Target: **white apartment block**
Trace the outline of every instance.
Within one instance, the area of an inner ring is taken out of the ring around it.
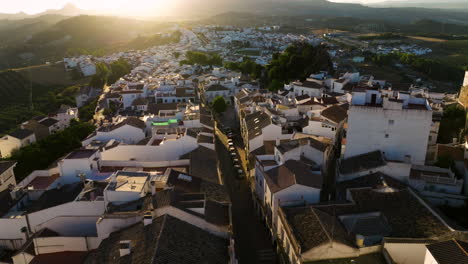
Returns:
[[[365,90],[353,93],[352,101],[348,113],[348,120],[347,141],[344,155],[344,159],[377,150],[381,150],[387,160],[403,161],[419,165],[424,165],[427,149],[429,134],[432,122],[432,110],[425,98],[415,98],[411,97],[407,94],[401,93],[393,94],[392,92],[385,95],[380,91],[376,90]]]

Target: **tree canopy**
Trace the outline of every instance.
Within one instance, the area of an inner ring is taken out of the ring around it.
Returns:
[[[69,152],[81,147],[81,141],[89,135],[95,128],[94,126],[89,123],[85,122],[72,121],[71,126],[62,131],[52,135],[44,139],[13,152],[10,159],[19,162],[15,168],[15,174],[18,182],[23,179],[33,171],[47,168],[49,166],[56,160]]]
[[[251,78],[255,79],[260,78],[262,73],[263,67],[248,57],[244,57],[242,62],[226,62],[224,65],[225,68],[228,69],[235,71],[239,71],[243,74],[248,74]]]
[[[453,81],[461,83],[464,72],[462,68],[457,66],[452,65],[435,59],[430,59],[406,53],[392,53],[388,54],[379,54],[370,56],[371,60],[378,65],[386,65],[393,66],[394,63],[398,62],[409,66],[413,69],[426,75],[430,78],[435,80],[444,81]]]
[[[452,142],[453,138],[457,138],[460,139],[463,135],[465,126],[466,118],[466,114],[464,108],[456,104],[453,104],[444,109],[443,117],[440,126],[438,138],[438,142],[444,144]]]
[[[104,63],[100,62],[96,64],[96,74],[92,76],[92,78],[90,82],[90,85],[97,88],[102,88],[107,82],[109,76],[111,72],[107,65]]]
[[[215,112],[220,113],[225,112],[227,108],[227,105],[224,98],[225,97],[219,96],[213,100],[212,106]]]
[[[118,60],[111,63],[110,66],[110,70],[111,72],[108,78],[107,82],[110,83],[114,83],[122,77],[131,72],[132,67],[131,66],[128,62],[128,61],[122,58],[119,58]]]
[[[274,90],[279,87],[278,83],[285,83],[296,80],[304,80],[312,74],[323,70],[331,73],[334,71],[332,62],[325,46],[319,46],[315,47],[309,43],[297,42],[290,46],[283,52],[274,54],[270,64],[266,66],[268,82],[268,87]]]
[[[220,66],[224,63],[220,55],[215,53],[208,53],[196,51],[187,51],[185,55],[186,59],[180,62],[181,65],[186,64],[191,65],[198,64],[204,66],[216,66],[214,65]]]

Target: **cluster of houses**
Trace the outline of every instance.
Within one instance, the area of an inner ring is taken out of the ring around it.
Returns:
[[[140,51],[131,51],[93,59],[108,63],[121,57],[127,58],[135,68],[104,91],[83,87],[76,99],[77,106],[99,96],[97,111],[105,113],[95,131],[81,142],[81,147],[61,158],[47,169],[35,171],[19,182],[14,178],[15,161],[0,161],[0,263],[28,264],[33,263],[237,263],[232,223],[231,200],[224,185],[217,146],[218,122],[208,106],[217,97],[222,96],[235,113],[238,130],[237,148],[246,155],[239,155],[252,192],[255,211],[265,224],[272,241],[285,263],[302,263],[343,259],[359,262],[359,258],[375,257],[372,263],[431,264],[463,263],[468,257],[468,233],[459,230],[434,208],[438,205],[463,206],[468,198],[468,143],[436,144],[444,106],[456,102],[456,95],[434,93],[423,87],[412,87],[407,91],[393,90],[391,83],[357,72],[349,72],[336,76],[323,72],[313,74],[304,81],[293,81],[274,93],[261,89],[258,81],[226,69],[180,64],[187,50],[204,45],[207,50],[227,47],[236,41],[249,41],[252,47],[279,49],[296,38],[311,42],[317,40],[311,37],[288,35],[268,30],[201,27],[191,31],[181,28],[181,42]],[[0,152],[5,158],[14,150],[65,128],[79,114],[76,108],[63,106],[58,113],[24,122],[20,129],[0,139]],[[451,169],[435,167],[437,159],[449,155],[457,166]],[[66,65],[75,65],[75,59],[66,59]]]
[[[455,141],[451,144],[436,144],[443,107],[456,102],[456,95],[434,93],[425,88],[413,87],[408,91],[394,91],[390,83],[357,73],[345,73],[336,79],[322,71],[301,82],[292,82],[277,92],[243,90],[234,96],[235,108],[239,122],[252,194],[257,213],[264,221],[279,252],[291,263],[301,263],[339,259],[359,262],[360,257],[375,256],[374,263],[453,263],[454,258],[443,252],[444,247],[452,247],[466,261],[467,232],[456,230],[434,207],[442,205],[463,208],[468,198],[467,175],[468,145]],[[438,159],[448,155],[455,160],[456,168],[441,168],[434,165]]]
[[[35,142],[43,139],[66,128],[70,125],[71,120],[78,119],[78,108],[66,105],[62,105],[57,111],[46,116],[38,116],[21,124],[21,127],[7,134],[0,138],[0,158],[7,158],[11,156],[12,152]]]
[[[231,236],[231,222],[230,199],[223,185],[217,166],[217,157],[214,141],[214,123],[210,112],[191,102],[159,104],[153,115],[142,118],[134,116],[115,116],[112,123],[104,124],[82,142],[82,147],[60,159],[50,169],[35,171],[20,182],[16,182],[13,171],[16,163],[8,161],[0,162],[1,187],[0,234],[2,253],[11,257],[12,263],[60,263],[72,261],[76,263],[148,263],[155,259],[160,263],[203,263],[207,259],[212,263],[237,263],[234,252],[234,242]]]
[[[292,43],[298,41],[302,41],[314,44],[318,44],[323,40],[312,34],[305,35],[280,32],[280,26],[268,26],[256,28],[252,27],[246,27],[242,28],[230,26],[220,27],[207,25],[209,26],[201,26],[193,28],[193,32],[202,36],[205,41],[204,45],[198,50],[211,52],[215,51],[220,53],[227,61],[239,61],[245,56],[252,58],[258,64],[263,65],[268,64],[272,57],[272,53],[284,50]]]
[[[199,104],[198,82],[189,76],[183,77],[179,70],[181,66],[170,61],[173,49],[168,46],[155,51],[148,50],[140,52],[132,72],[115,83],[99,99],[99,107],[115,109],[114,113],[106,118],[93,133],[82,141],[82,147],[61,158],[47,169],[35,171],[17,183],[14,174],[15,161],[0,161],[0,235],[1,261],[8,263],[178,263],[237,263],[232,235],[231,212],[231,203],[218,168],[218,159],[215,147],[215,125],[211,112]],[[53,123],[37,118],[23,124],[23,130],[34,129],[34,137],[42,138],[63,128],[64,117],[58,115],[53,129],[47,130],[42,126]],[[84,103],[101,92],[83,88],[76,100]],[[237,75],[231,74],[233,94],[239,83]],[[182,44],[188,49],[191,41],[190,36],[182,38]],[[223,69],[217,76],[227,78]],[[190,67],[185,66],[185,70],[192,71]]]

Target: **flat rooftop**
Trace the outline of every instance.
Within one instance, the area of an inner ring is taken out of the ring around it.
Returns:
[[[148,180],[149,180],[150,174],[146,172],[135,172],[119,171],[116,175],[116,182],[111,182],[108,189],[113,191],[130,192],[142,192],[145,185]]]
[[[92,149],[80,149],[75,151],[74,151],[69,154],[64,158],[66,159],[82,159],[89,158],[98,150]]]
[[[32,181],[28,184],[28,187],[31,187],[36,190],[44,190],[48,188],[53,182],[61,176],[58,174],[53,174],[55,175],[47,176],[39,176],[37,177]]]

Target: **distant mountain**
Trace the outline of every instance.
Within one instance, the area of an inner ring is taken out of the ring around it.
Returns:
[[[53,15],[58,15],[67,16],[72,17],[70,16],[89,15],[95,15],[99,13],[91,10],[87,10],[81,9],[70,3],[65,4],[61,9],[50,9],[44,12],[35,15],[33,16]]]
[[[308,16],[312,19],[316,18],[337,17],[347,17],[372,20],[373,19],[381,20],[389,22],[408,23],[423,19],[430,19],[442,22],[453,23],[468,24],[468,17],[466,13],[452,10],[447,10],[420,8],[378,8],[366,6],[359,4],[341,3],[331,2],[324,0],[217,0],[205,0],[195,1],[173,0],[174,4],[177,8],[171,11],[180,17],[209,16],[229,12],[248,12],[256,15],[275,16]]]
[[[23,12],[19,12],[19,13],[10,14],[6,13],[0,13],[0,20],[7,19],[15,20],[16,19],[22,19],[30,17],[31,16]]]
[[[97,11],[87,10],[81,9],[70,3],[68,3],[59,9],[50,9],[43,12],[31,15],[21,12],[13,14],[0,13],[0,20],[8,19],[9,20],[18,20],[30,18],[34,18],[49,15],[59,15],[68,17],[82,15],[97,15],[98,13]]]
[[[463,10],[468,12],[468,1],[464,0],[396,0],[390,1],[386,0],[388,1],[384,1],[371,4],[368,4],[368,6],[377,7],[388,7],[392,8],[399,7],[411,7],[428,8],[447,9],[451,9],[461,11]]]

